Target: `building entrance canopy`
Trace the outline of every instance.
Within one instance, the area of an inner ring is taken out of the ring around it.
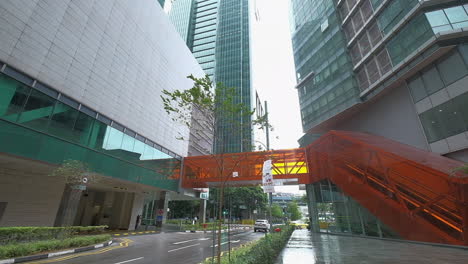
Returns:
[[[390,140],[382,137],[356,132],[331,131],[304,148],[258,152],[237,153],[212,156],[186,157],[184,161],[182,176],[182,186],[186,188],[202,188],[227,182],[231,185],[241,186],[261,183],[263,162],[268,159],[272,159],[274,179],[297,179],[298,183],[309,184],[328,179],[342,189],[344,193],[354,199],[405,239],[439,243],[468,245],[468,175],[452,171],[463,164],[457,161]]]

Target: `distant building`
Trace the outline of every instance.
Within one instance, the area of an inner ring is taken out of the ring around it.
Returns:
[[[222,82],[225,86],[235,88],[236,102],[242,103],[252,109],[255,95],[251,87],[250,44],[250,9],[248,0],[178,0],[173,3],[169,15],[170,19],[205,72],[216,82]],[[218,123],[219,138],[224,144],[220,144],[219,140],[215,140],[215,152],[242,152],[252,150],[253,141],[250,118],[239,116],[231,118],[241,123],[241,128],[233,128],[232,122],[223,121]]]

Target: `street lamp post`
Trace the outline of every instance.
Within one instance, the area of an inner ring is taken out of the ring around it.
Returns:
[[[266,126],[266,130],[265,128],[266,134],[266,146],[268,152],[270,150],[269,133],[269,127],[268,112],[267,101],[264,102],[265,106],[265,110]],[[270,226],[270,234],[274,226],[273,225],[271,219],[272,219],[271,215],[272,207],[272,193],[270,192],[268,193],[269,207],[269,219],[268,219]]]

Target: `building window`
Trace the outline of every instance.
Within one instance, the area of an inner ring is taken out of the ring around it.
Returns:
[[[359,83],[361,90],[362,91],[366,90],[369,86],[369,82],[365,68],[366,67],[362,67],[362,68],[357,74],[357,79]]]
[[[376,82],[380,77],[379,68],[378,70],[377,64],[374,58],[373,57],[366,65],[366,67],[369,78],[369,83],[372,84]]]
[[[458,52],[453,52],[450,56],[439,63],[438,65],[442,78],[444,81],[445,85],[448,85],[458,80],[468,74],[468,72],[465,64],[463,60]]]
[[[434,66],[422,73],[422,78],[427,92],[429,96],[430,95],[438,91],[444,87],[444,83],[443,83],[436,67]]]
[[[369,27],[368,32],[370,39],[370,41],[373,47],[377,45],[377,44],[382,38],[382,34],[377,23],[374,22],[370,28]]]
[[[429,12],[425,14],[435,34],[436,33],[464,27],[468,27],[468,4],[463,6],[457,6],[440,10]]]
[[[18,121],[20,123],[31,128],[43,131],[46,130],[49,122],[49,119],[52,113],[55,103],[54,99],[33,89],[26,103],[23,111],[20,115]]]
[[[359,45],[356,43],[351,47],[350,52],[350,54],[354,65],[356,65],[361,59],[361,54],[359,49]]]
[[[30,88],[23,84],[3,75],[0,75],[0,117],[9,121],[16,122],[26,102],[28,96],[30,92]]]
[[[382,75],[388,72],[392,69],[392,65],[386,49],[384,48],[376,57],[378,64],[378,66]]]
[[[368,37],[366,33],[364,33],[361,38],[360,38],[358,42],[361,52],[362,56],[364,57],[368,54],[371,49],[370,43]]]
[[[412,95],[413,99],[414,102],[418,102],[423,99],[427,97],[428,95],[425,89],[424,84],[420,76],[418,75],[412,79],[408,81],[408,86]]]
[[[454,100],[449,101],[431,109],[425,112],[420,115],[421,121],[426,132],[426,135],[430,143],[459,134],[467,130],[467,125],[463,117],[463,112],[467,110],[459,107],[461,106],[456,104]]]

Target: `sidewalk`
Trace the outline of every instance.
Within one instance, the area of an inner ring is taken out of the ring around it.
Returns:
[[[467,263],[468,255],[468,250],[427,245],[399,242],[384,240],[345,236],[311,233],[307,230],[296,230],[292,235],[287,245],[278,258],[276,264],[323,264],[327,263],[340,264],[368,264],[409,263],[413,264],[442,263],[458,264]]]

